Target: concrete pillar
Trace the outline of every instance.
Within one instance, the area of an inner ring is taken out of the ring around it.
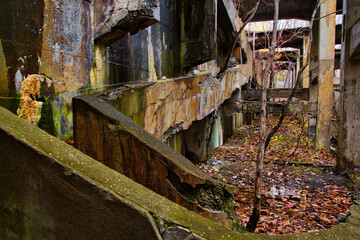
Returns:
[[[216,58],[217,17],[217,0],[194,1],[188,0],[182,0],[181,26],[181,35],[180,54],[181,69],[190,70],[190,68],[201,63],[207,62]],[[229,8],[225,5],[226,11],[235,11],[235,8]],[[235,7],[231,3],[229,6]]]
[[[303,57],[303,66],[305,66],[306,65],[308,61],[307,58],[309,43],[309,36],[305,36],[303,40],[303,47],[302,51]],[[302,87],[305,88],[309,88],[309,64],[304,70],[302,74]]]
[[[257,59],[256,60],[254,64],[256,79],[258,86],[261,86],[261,79],[262,79],[264,75],[264,71],[266,63],[267,62]]]
[[[317,102],[318,100],[318,63],[319,41],[319,21],[315,21],[313,27],[312,31],[313,37],[310,55],[309,72],[309,101],[312,102]],[[316,125],[317,122],[316,115],[313,115],[309,116],[309,138],[311,139],[315,139]],[[318,17],[319,13],[317,16]]]
[[[296,71],[295,80],[300,70],[301,66],[301,51],[299,50],[295,51],[297,52],[297,56],[296,67]]]
[[[313,85],[310,90],[311,100],[317,100],[318,106],[318,110],[316,122],[315,141],[315,146],[318,148],[322,148],[329,151],[330,145],[330,139],[331,135],[330,131],[333,112],[333,80],[334,76],[335,32],[335,14],[329,14],[336,11],[336,0],[328,0],[323,2],[320,8],[320,17],[317,28],[315,26],[313,34],[319,36],[312,41],[314,42],[318,39],[318,44],[317,48],[312,49],[312,53],[318,54],[312,57],[312,62],[318,66],[313,69],[311,78]]]
[[[220,146],[223,145],[223,131],[221,122],[221,118],[220,117],[216,117],[214,121],[212,131],[212,147],[215,148]]]
[[[233,115],[233,119],[234,123],[233,122],[234,130],[242,127],[243,125],[243,113],[237,113]]]
[[[109,84],[109,77],[108,79],[109,73],[109,63],[108,59],[107,48],[105,45],[101,44],[97,44],[93,50],[94,58],[93,66],[90,71],[90,87],[92,88],[96,88],[100,91],[105,88],[104,86]]]
[[[360,86],[360,41],[359,37],[360,33],[360,2],[357,0],[346,0],[343,4],[344,19],[343,24],[343,33],[346,33],[342,40],[341,68],[340,87],[340,121],[338,145],[338,151],[337,166],[339,170],[343,170],[353,168],[360,168]]]
[[[229,115],[231,116],[222,116],[222,120],[223,138],[223,142],[224,142],[229,138],[232,136],[233,131],[234,127],[233,120],[233,115]]]

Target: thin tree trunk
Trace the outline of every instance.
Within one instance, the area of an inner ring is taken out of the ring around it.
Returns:
[[[261,206],[262,180],[264,156],[265,152],[266,130],[266,102],[267,104],[266,96],[267,84],[269,80],[270,74],[272,74],[272,65],[274,60],[275,50],[277,42],[277,26],[279,11],[279,0],[274,0],[274,12],[273,35],[269,54],[269,58],[267,61],[265,70],[261,85],[261,116],[260,131],[259,150],[257,158],[256,172],[255,189],[255,195],[253,211],[248,223],[246,227],[247,231],[254,232],[256,228],[258,222],[260,218]]]

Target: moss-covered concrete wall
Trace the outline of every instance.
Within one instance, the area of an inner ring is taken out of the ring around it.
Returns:
[[[182,6],[181,1],[177,0],[168,1],[164,0],[159,0],[159,6],[160,10],[159,12],[160,18],[159,22],[131,36],[128,34],[114,43],[110,44],[106,54],[109,61],[109,67],[108,77],[111,84],[146,80],[151,81],[159,79],[163,76],[171,76],[182,73],[180,67],[181,63],[180,58],[181,18]]]
[[[212,221],[206,219],[160,196],[94,160],[68,145],[61,142],[57,139],[6,110],[0,106],[0,148],[1,152],[0,161],[0,224],[0,239],[129,239],[160,239],[168,233],[178,229],[179,234],[186,237],[192,234],[199,235],[210,239],[231,238],[235,239],[238,235],[232,231]]]
[[[358,34],[360,27],[360,5],[358,1],[348,0],[346,4],[347,12],[344,21],[345,30],[344,28],[345,37],[344,41],[345,47],[342,52],[341,66],[343,71],[340,83],[340,116],[339,147],[338,161],[337,162],[339,169],[344,170],[354,168],[360,168],[360,141],[359,137],[360,131],[360,62],[360,53],[354,50],[360,47],[358,40]]]
[[[0,104],[8,108],[61,139],[66,140],[72,137],[72,118],[71,97],[86,93],[102,91],[116,84],[132,81],[153,81],[168,77],[184,74],[184,68],[199,71],[211,71],[216,72],[219,66],[216,53],[217,31],[222,26],[217,23],[219,1],[209,0],[193,2],[185,1],[114,0],[110,1],[98,0],[91,1],[59,0],[39,0],[24,3],[22,1],[1,2],[0,41]],[[186,129],[195,120],[199,120],[218,107],[217,102],[211,103],[210,110],[187,119],[183,107],[178,117],[169,120],[177,124],[184,120]],[[231,25],[230,29],[222,29],[232,33],[240,26],[241,22],[234,12],[232,7],[224,11],[222,19],[230,18]],[[161,116],[157,116],[157,122],[143,122],[148,117],[145,112],[135,115],[137,122],[153,130],[162,125]],[[191,97],[195,103],[199,98],[198,93],[189,91],[183,104],[180,99],[172,102],[186,107]],[[223,80],[216,91],[218,96],[224,87],[228,93],[232,89]],[[157,100],[151,95],[151,101],[166,105],[160,108],[167,109],[171,106],[163,103],[162,99]],[[178,87],[179,82],[166,85],[168,90]],[[171,126],[167,125],[157,130],[160,135]],[[240,86],[244,77],[232,74],[241,81],[234,84]],[[244,76],[249,76],[248,70],[240,69]],[[194,82],[190,85],[200,84],[196,76]],[[236,79],[227,79],[233,86]],[[138,31],[152,24],[154,25],[144,30]],[[138,102],[149,102],[146,98]],[[189,87],[187,82],[183,87]],[[251,68],[251,61],[247,67]],[[246,48],[246,44],[241,45]]]
[[[236,233],[227,228],[186,209],[174,203],[112,170],[68,145],[61,142],[57,139],[4,109],[0,106],[0,227],[0,239],[28,239],[32,240],[45,239],[82,239],[86,240],[99,239],[171,239],[174,235],[183,239],[187,238],[192,239],[285,239],[359,239],[360,208],[358,203],[352,207],[352,214],[346,222],[324,231],[289,235],[272,236]]]
[[[19,115],[64,140],[72,137],[72,125],[71,100],[72,96],[82,94],[84,89],[90,89],[90,72],[93,61],[92,42],[96,39],[108,39],[110,35],[118,37],[124,36],[128,32],[134,33],[152,24],[158,20],[157,1],[138,0],[134,1],[123,0],[109,1],[96,0],[92,1],[62,0],[45,0],[25,1],[16,0],[0,2],[0,104],[15,112],[18,110]],[[103,28],[110,25],[109,29]],[[106,21],[107,17],[112,20]]]
[[[223,80],[219,81],[205,74],[218,72],[219,62],[216,45],[219,35],[217,30],[224,27],[217,20],[229,19],[230,28],[222,29],[221,34],[228,31],[231,36],[242,23],[235,13],[233,4],[227,0],[225,5],[220,1],[208,0],[195,2],[187,1],[111,0],[78,1],[72,0],[39,0],[23,3],[17,0],[9,3],[1,3],[0,40],[0,104],[62,140],[72,139],[73,128],[71,99],[75,96],[102,91],[115,85],[142,80],[160,82],[152,91],[133,89],[128,99],[123,101],[121,110],[146,129],[160,138],[170,128],[180,124],[186,130],[193,121],[200,120],[217,109],[223,100],[230,96],[230,92],[242,85],[251,74],[251,62],[230,72]],[[203,73],[182,79],[170,77],[184,74],[184,68]],[[248,45],[243,34],[242,48],[247,49]],[[221,5],[224,10],[219,13],[217,8]],[[166,99],[157,99],[161,94]],[[218,19],[218,13],[224,15]],[[153,24],[144,30],[139,30]]]
[[[239,229],[235,212],[232,195],[236,188],[215,181],[207,177],[200,171],[187,159],[151,135],[124,115],[99,98],[91,96],[73,98],[74,114],[74,133],[75,147],[106,165],[167,198],[189,209],[234,229]]]
[[[251,69],[247,64],[230,69],[223,78],[218,79],[208,71],[200,72],[194,75],[189,75],[177,78],[158,81],[150,84],[135,84],[123,85],[123,87],[100,94],[99,96],[137,123],[154,136],[165,141],[166,139],[180,130],[184,130],[189,128],[193,121],[201,120],[214,111],[218,111],[221,104],[231,96],[232,92],[239,88],[248,81],[247,76],[251,76]]]

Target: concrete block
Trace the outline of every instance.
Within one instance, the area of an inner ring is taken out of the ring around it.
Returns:
[[[115,7],[114,8],[115,10],[119,10],[122,9],[127,8],[127,7],[129,3],[130,2],[127,0],[116,0],[114,4]],[[136,1],[129,1],[131,2],[138,2]]]
[[[139,10],[141,6],[141,2],[143,1],[140,0],[132,0],[128,1],[127,9],[130,11],[134,11]]]

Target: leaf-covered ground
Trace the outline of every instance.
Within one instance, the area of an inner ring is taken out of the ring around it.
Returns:
[[[274,234],[297,233],[307,231],[316,231],[330,227],[345,219],[350,211],[351,201],[351,194],[346,186],[346,180],[342,177],[334,174],[335,157],[330,153],[314,148],[312,141],[308,139],[307,126],[307,121],[301,117],[287,116],[282,126],[272,140],[266,153],[263,178],[264,182],[261,217],[256,232],[266,234]],[[221,147],[214,149],[212,160],[206,164],[199,164],[198,167],[208,175],[220,180],[239,187],[239,193],[234,197],[237,204],[237,211],[241,224],[246,225],[252,209],[258,138],[258,123],[255,119],[253,126],[246,126],[239,130]],[[268,125],[273,126],[277,123],[278,116],[268,115]]]

